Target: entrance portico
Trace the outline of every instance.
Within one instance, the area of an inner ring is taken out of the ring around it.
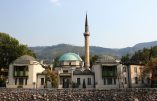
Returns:
[[[67,74],[61,73],[60,76],[60,83],[59,83],[61,88],[70,88],[71,86],[71,79],[72,81],[71,74],[69,73],[65,73]]]

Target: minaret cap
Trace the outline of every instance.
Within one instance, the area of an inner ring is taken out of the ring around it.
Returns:
[[[88,26],[88,21],[87,12],[86,15],[85,26]]]
[[[86,14],[86,18],[85,23],[85,34],[84,32],[85,35],[89,35],[89,31],[88,22],[87,12]]]

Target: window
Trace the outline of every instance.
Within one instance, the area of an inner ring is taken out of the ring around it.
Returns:
[[[26,77],[25,81],[25,85],[27,85],[27,81],[28,79]]]
[[[127,78],[125,76],[124,81],[124,83],[127,84]]]
[[[106,85],[106,79],[104,77],[104,85]]]
[[[88,85],[91,85],[91,78],[88,78]]]
[[[144,84],[144,78],[142,78],[141,83]]]
[[[41,85],[44,85],[44,78],[41,78]]]
[[[68,70],[63,70],[63,73],[68,73]]]
[[[150,80],[148,76],[147,81],[147,83],[150,84]]]
[[[114,78],[114,83],[116,86],[116,78]]]
[[[112,85],[112,78],[107,78],[107,81],[108,85]]]
[[[81,78],[77,78],[77,84],[80,85],[81,84],[80,79]]]
[[[73,65],[71,64],[73,63],[69,62],[69,66]]]
[[[134,72],[138,73],[137,72],[137,67],[134,67]]]
[[[135,84],[138,84],[138,77],[135,77]]]
[[[126,72],[126,67],[123,67],[123,72]]]
[[[102,66],[102,75],[103,79],[105,77],[114,77],[117,75],[116,72],[117,74],[116,70],[117,72],[117,67],[115,66]]]
[[[23,85],[24,78],[23,80],[23,78],[19,78],[19,85]]]
[[[154,69],[154,76],[157,76],[157,69]]]
[[[21,77],[26,76],[28,76],[28,66],[14,66],[14,76],[16,76],[20,77],[21,75]]]
[[[15,85],[17,85],[17,78],[15,78]]]

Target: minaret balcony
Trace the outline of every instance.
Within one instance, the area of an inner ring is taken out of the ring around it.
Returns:
[[[88,33],[84,33],[84,36],[90,36],[90,34]]]

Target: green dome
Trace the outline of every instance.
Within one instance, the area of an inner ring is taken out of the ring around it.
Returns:
[[[82,61],[82,60],[79,55],[78,55],[74,53],[66,53],[62,55],[59,59],[59,61]]]

